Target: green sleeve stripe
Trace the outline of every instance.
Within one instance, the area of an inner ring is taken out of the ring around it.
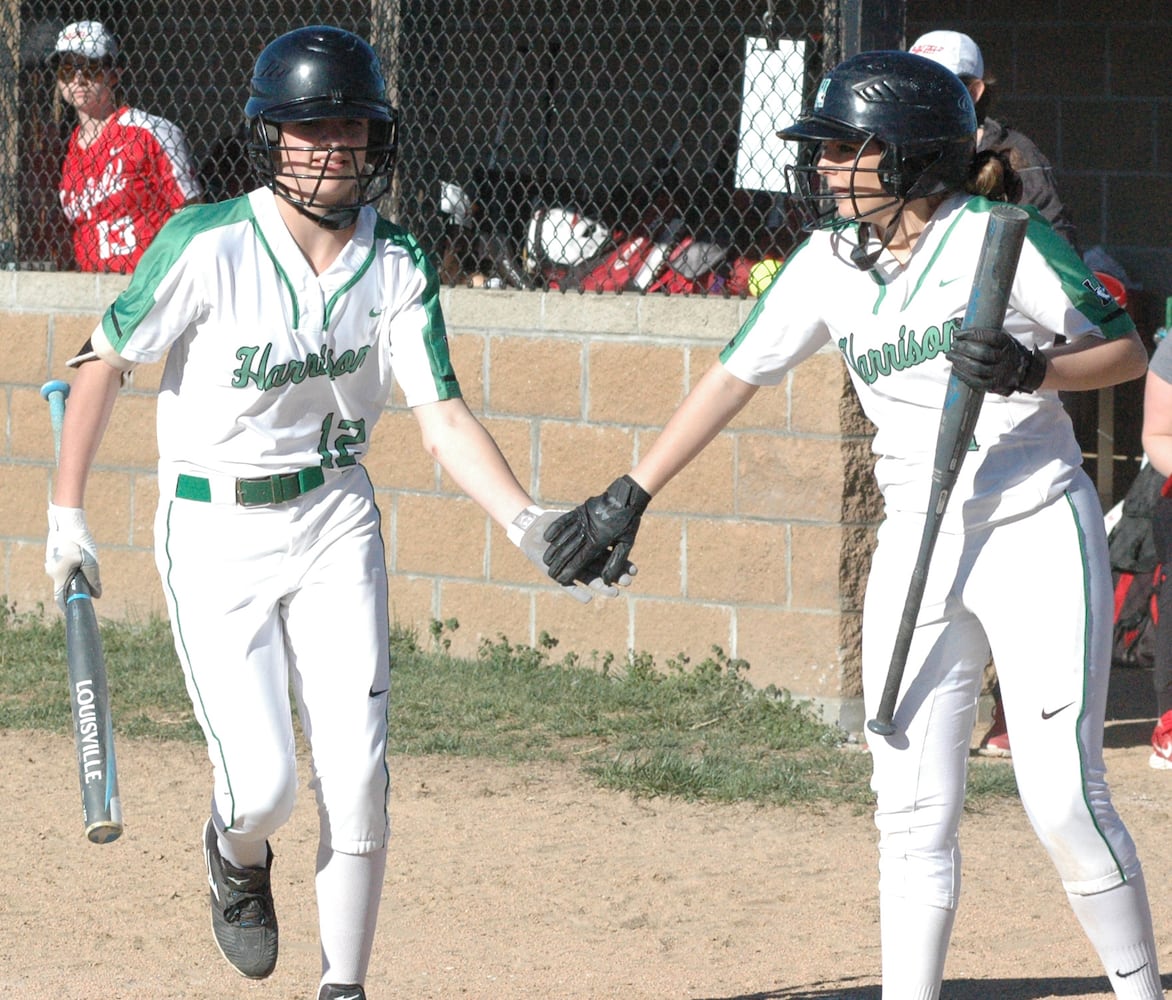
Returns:
[[[1100,329],[1108,340],[1126,336],[1136,328],[1132,319],[1105,290],[1067,240],[1050,225],[1033,205],[1018,204],[1029,216],[1025,239],[1035,247],[1058,276],[1065,294],[1083,316]],[[987,212],[996,204],[982,197],[973,197],[966,207],[968,211]]]
[[[252,219],[252,210],[246,196],[219,203],[189,206],[174,214],[163,227],[142,256],[127,287],[115,300],[103,316],[102,328],[110,344],[120,353],[136,326],[155,304],[157,288],[194,238],[207,231]]]
[[[425,285],[422,301],[427,321],[427,328],[425,332],[425,345],[429,358],[431,371],[439,400],[461,397],[461,391],[451,363],[445,323],[439,302],[440,284],[438,274],[429,258],[413,235],[401,227],[380,216],[376,223],[375,234],[376,239],[384,239],[405,250],[425,277]]]
[[[1101,298],[1096,292],[1102,285],[1093,275],[1088,276],[1088,268],[1070,244],[1045,221],[1032,206],[1024,206],[1031,215],[1026,237],[1044,256],[1059,276],[1065,293],[1081,314],[1101,329],[1106,339],[1111,340],[1126,336],[1135,330],[1134,321],[1112,297]]]

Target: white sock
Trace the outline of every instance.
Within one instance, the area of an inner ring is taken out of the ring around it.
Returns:
[[[946,956],[956,910],[915,902],[904,898],[881,894],[882,996],[896,1000],[938,1000]]]
[[[1164,994],[1161,985],[1149,904],[1144,877],[1140,874],[1126,882],[1103,892],[1087,895],[1067,894],[1074,912],[1098,954],[1117,997],[1127,1000],[1163,1000]]]
[[[318,850],[316,887],[321,944],[322,974],[321,983],[364,984],[372,949],[387,860],[386,847],[364,855],[345,854],[323,846]]]
[[[267,862],[268,850],[267,841],[244,841],[237,835],[235,836],[221,832],[217,829],[217,845],[224,861],[236,868],[263,868]]]

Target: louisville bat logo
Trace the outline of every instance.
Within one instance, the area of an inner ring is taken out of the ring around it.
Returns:
[[[65,596],[66,642],[70,682],[70,698],[74,724],[85,833],[92,843],[108,843],[121,835],[123,827],[105,661],[96,616],[87,582],[81,572],[76,572],[67,584]]]

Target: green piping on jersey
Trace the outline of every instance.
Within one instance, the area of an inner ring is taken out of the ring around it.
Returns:
[[[120,353],[136,325],[155,305],[157,287],[193,239],[205,232],[254,218],[247,196],[224,202],[206,205],[193,205],[179,211],[170,218],[147,248],[135,269],[130,283],[103,315],[102,326],[107,339],[113,348]]]
[[[858,220],[847,220],[839,219],[836,224],[824,228],[834,234],[832,239],[845,239],[845,234],[850,233],[854,247],[858,248],[862,247],[862,227]],[[871,312],[877,316],[887,293],[887,284],[879,270],[871,266],[864,271],[876,287],[877,295]]]
[[[953,230],[963,217],[963,213],[956,213],[955,217],[948,227],[932,254],[910,294],[905,305],[909,305],[930,273],[935,262],[945,248]],[[968,205],[971,209],[972,202]]]
[[[375,239],[384,239],[406,251],[425,278],[425,286],[422,298],[422,303],[427,319],[427,328],[424,334],[425,348],[429,358],[430,368],[439,400],[460,398],[461,391],[451,364],[446,328],[439,301],[440,284],[438,274],[427,255],[420,246],[414,236],[401,227],[380,216],[375,223]]]
[[[1093,274],[1088,274],[1088,268],[1075,249],[1044,218],[1033,205],[1020,204],[1029,216],[1025,238],[1043,257],[1059,278],[1064,294],[1083,316],[1101,330],[1105,339],[1112,340],[1129,335],[1136,328],[1131,318]],[[964,211],[986,214],[997,204],[979,196],[973,196],[965,206]]]
[[[297,331],[299,327],[300,313],[299,303],[296,292],[291,280],[281,265],[277,256],[272,250],[257,220],[253,216],[252,227],[256,237],[270,259],[279,278],[289,293],[291,309],[291,326],[293,331]]]
[[[748,316],[740,328],[722,350],[719,356],[721,362],[727,361],[754,326],[768,296],[779,283],[780,277],[795,258],[806,249],[809,244],[808,238],[800,244],[783,262],[781,266],[774,275],[770,283],[758,298]]]
[[[937,244],[905,302],[904,309],[909,306],[929,275],[938,257],[944,252],[951,234],[964,216],[962,212],[958,212]],[[886,294],[887,283],[877,269],[871,269],[869,273],[873,281],[880,287],[872,309],[872,314],[877,316]],[[988,210],[992,203],[985,201],[985,199],[977,198],[966,205],[966,210]]]
[[[375,245],[373,242],[366,257],[348,281],[332,295],[325,305],[322,325],[324,330],[328,330],[333,309],[340,297],[344,294],[358,282],[370,267],[375,257]]]

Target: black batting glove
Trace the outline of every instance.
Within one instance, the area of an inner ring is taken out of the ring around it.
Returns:
[[[549,575],[564,586],[581,579],[588,568],[596,566],[601,557],[607,556],[600,575],[604,584],[613,584],[628,572],[628,559],[644,512],[652,497],[627,474],[613,482],[604,494],[593,497],[560,517],[545,531],[544,540],[550,543],[543,556]]]
[[[1045,377],[1047,365],[1045,356],[1036,348],[1031,350],[1001,329],[971,328],[957,331],[953,336],[951,346],[945,356],[951,363],[958,378],[973,389],[1007,396],[1015,392],[1032,393],[1039,388]]]
[[[544,575],[551,576],[543,558],[547,546],[543,538],[544,533],[562,513],[555,510],[548,511],[532,504],[519,513],[508,528],[508,537]],[[613,597],[618,595],[618,587],[602,582],[601,575],[603,560],[599,559],[596,563],[585,568],[581,578],[561,588],[581,603],[589,603],[594,595]],[[629,586],[636,570],[634,566],[629,566],[629,572],[621,576],[616,582],[623,586]]]

